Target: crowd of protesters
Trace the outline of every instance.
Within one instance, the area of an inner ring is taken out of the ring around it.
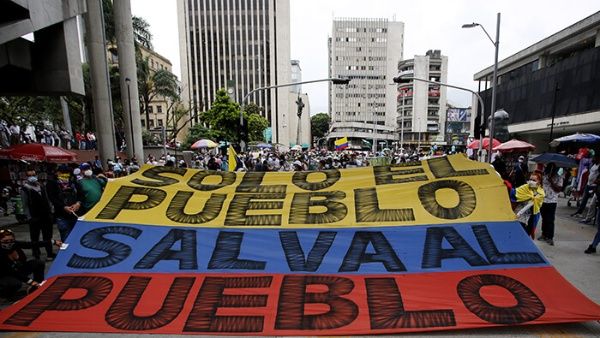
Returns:
[[[0,255],[0,296],[13,295],[24,284],[29,292],[36,288],[43,279],[44,264],[41,249],[45,249],[45,261],[54,260],[53,245],[61,245],[75,225],[77,219],[91,209],[100,200],[105,186],[110,179],[122,177],[134,173],[141,168],[136,159],[122,159],[118,157],[103,164],[97,156],[94,160],[76,165],[59,165],[52,168],[44,180],[39,180],[36,171],[29,167],[21,177],[25,178],[20,187],[23,213],[29,227],[30,241],[17,241],[13,233],[5,230],[0,235],[1,246]],[[521,155],[511,161],[500,154],[495,154],[493,165],[505,183],[517,217],[523,224],[525,230],[534,239],[537,222],[541,220],[541,233],[537,239],[554,246],[555,217],[558,195],[563,192],[567,196],[581,189],[578,210],[571,216],[586,215],[582,222],[599,222],[598,189],[600,159],[591,150],[578,159],[583,166],[572,171],[550,164],[531,170],[526,157]],[[387,149],[378,152],[349,150],[333,151],[316,149],[301,151],[279,151],[272,149],[256,149],[230,157],[226,149],[198,152],[187,162],[168,153],[159,157],[150,155],[144,160],[147,164],[223,171],[227,170],[244,171],[276,172],[339,169],[410,162],[454,153],[440,149],[423,152],[412,149],[399,151]],[[600,230],[584,253],[595,253],[600,240]],[[31,248],[33,257],[30,261],[23,252],[22,248]],[[61,239],[51,239],[55,223]],[[235,163],[228,163],[230,158],[235,158]],[[591,204],[585,213],[588,200]]]
[[[5,121],[0,121],[0,147],[5,148],[19,144],[36,143],[46,144],[67,149],[92,150],[97,149],[97,142],[95,133],[91,131],[76,131],[74,136],[70,132],[62,128],[55,128],[43,125],[36,126],[28,125],[21,126],[17,124],[9,124]]]

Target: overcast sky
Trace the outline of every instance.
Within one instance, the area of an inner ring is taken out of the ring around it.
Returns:
[[[425,1],[363,0],[290,0],[291,32],[291,58],[300,60],[303,81],[328,77],[327,39],[331,32],[333,18],[349,17],[394,19],[405,23],[404,59],[409,59],[416,55],[424,55],[428,49],[440,49],[448,58],[448,83],[477,90],[477,84],[473,80],[473,74],[493,64],[494,56],[494,46],[480,28],[462,29],[461,24],[475,22],[482,24],[491,36],[495,38],[496,13],[501,12],[499,60],[505,58],[600,10],[600,0],[577,0],[573,1],[555,0],[476,0],[433,0]],[[176,0],[131,0],[133,14],[144,18],[150,23],[153,36],[154,49],[172,62],[174,73],[180,77],[180,67],[176,4]],[[318,83],[303,86],[303,91],[309,94],[312,115],[327,110],[327,83]],[[450,89],[448,93],[449,103],[460,106],[469,106],[471,102],[470,95],[464,92]]]

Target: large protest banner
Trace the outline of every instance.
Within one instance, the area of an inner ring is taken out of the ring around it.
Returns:
[[[175,334],[312,335],[384,334],[511,325],[587,321],[600,319],[600,307],[575,289],[552,267],[514,219],[504,185],[490,166],[458,155],[408,164],[316,172],[274,173],[240,173],[203,171],[161,167],[144,167],[141,172],[110,183],[101,201],[78,223],[52,267],[48,281],[37,292],[0,313],[0,330]]]

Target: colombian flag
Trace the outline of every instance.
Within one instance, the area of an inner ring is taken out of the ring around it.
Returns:
[[[228,171],[236,171],[241,165],[239,164],[241,164],[233,147],[230,145],[228,149]]]
[[[335,142],[335,146],[336,150],[343,150],[348,147],[348,141],[347,137],[342,137],[344,138],[338,139]]]

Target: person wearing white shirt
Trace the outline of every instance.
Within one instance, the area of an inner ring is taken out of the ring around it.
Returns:
[[[544,201],[541,207],[540,212],[542,220],[542,234],[537,240],[546,241],[549,245],[554,245],[555,219],[558,198],[558,194],[562,191],[563,185],[563,176],[558,174],[558,167],[553,163],[549,163],[544,170],[543,183],[544,192],[545,194]]]

